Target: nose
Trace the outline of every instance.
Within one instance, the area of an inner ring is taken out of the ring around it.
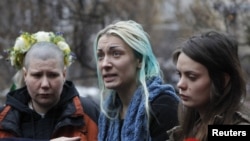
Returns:
[[[49,80],[45,75],[42,79],[41,83],[41,87],[49,87]]]
[[[99,63],[101,63],[101,67],[104,68],[111,67],[112,65],[109,57],[105,56],[101,62]]]
[[[177,88],[181,90],[187,89],[186,88],[187,86],[184,78],[182,76],[177,83]]]

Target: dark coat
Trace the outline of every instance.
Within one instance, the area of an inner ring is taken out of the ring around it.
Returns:
[[[97,140],[98,129],[97,125],[99,114],[99,110],[98,105],[94,103],[91,99],[83,98],[79,97],[79,95],[73,83],[66,80],[60,100],[57,105],[48,111],[44,117],[42,117],[37,113],[28,107],[28,103],[31,99],[29,95],[26,87],[12,91],[7,94],[7,98],[6,105],[0,109],[0,138],[7,137],[29,138],[34,139],[50,139],[63,136],[70,137],[76,136],[80,136],[82,141],[93,141]]]
[[[151,106],[152,110],[151,109],[151,114],[150,131],[151,136],[153,141],[165,141],[169,138],[166,132],[168,130],[178,125],[177,111],[178,107],[178,103],[179,103],[176,99],[176,98],[170,95],[160,94],[155,100],[151,102]]]

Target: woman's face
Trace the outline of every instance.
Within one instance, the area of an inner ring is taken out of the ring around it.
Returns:
[[[183,105],[200,110],[204,109],[207,105],[209,101],[210,97],[211,89],[211,80],[209,76],[207,68],[201,64],[197,62],[196,62],[189,57],[183,53],[181,53],[178,58],[176,66],[179,74],[180,78],[177,84],[178,90],[179,88],[179,93],[182,100]]]
[[[31,60],[28,67],[24,69],[24,79],[27,86],[27,88],[32,99],[33,104],[41,110],[46,111],[56,104],[59,101],[62,91],[66,73],[64,69],[62,69],[61,65],[58,60],[54,59],[48,59],[44,60],[36,58],[31,58],[32,62]]]
[[[110,35],[104,35],[99,39],[98,44],[97,50],[98,62],[98,66],[103,79],[104,84],[106,88],[111,89],[118,90],[116,91],[127,89],[131,89],[131,87],[135,87],[137,84],[136,79],[137,81],[137,71],[140,65],[139,59],[136,58],[134,54],[133,49],[130,47],[122,40],[118,37]]]

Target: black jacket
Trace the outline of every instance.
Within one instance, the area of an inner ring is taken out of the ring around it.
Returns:
[[[177,99],[169,95],[161,94],[155,100],[150,103],[152,110],[151,109],[151,114],[150,131],[151,136],[153,141],[165,141],[169,138],[166,132],[168,130],[178,125],[178,117],[177,113],[178,105],[179,101],[175,100]]]
[[[57,135],[64,135],[65,131],[61,131],[62,129],[65,130],[65,127],[78,127],[89,126],[83,119],[83,115],[79,116],[75,115],[77,108],[75,104],[73,99],[78,99],[80,100],[85,113],[87,118],[87,115],[91,121],[92,120],[91,124],[96,124],[90,127],[96,127],[92,130],[98,130],[97,127],[99,113],[99,109],[97,104],[92,100],[88,98],[84,98],[80,97],[73,83],[67,80],[64,85],[60,100],[56,106],[55,106],[47,112],[44,118],[28,107],[28,103],[31,99],[29,95],[26,87],[9,92],[7,95],[6,105],[8,105],[11,107],[10,111],[6,114],[4,119],[0,123],[0,130],[9,132],[15,137],[29,138],[34,139],[50,139],[53,137],[57,137]],[[5,108],[6,107],[1,107],[0,112]],[[0,132],[0,138],[2,133]]]

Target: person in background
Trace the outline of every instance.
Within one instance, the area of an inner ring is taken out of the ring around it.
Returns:
[[[101,113],[99,118],[98,127],[99,131],[98,136],[98,140],[101,141],[107,140],[108,141],[138,141],[153,140],[162,141],[167,139],[166,129],[169,129],[178,124],[177,117],[177,110],[179,99],[172,85],[164,84],[162,74],[157,59],[153,53],[149,39],[147,34],[139,23],[131,20],[126,21],[120,21],[109,25],[97,34],[94,44],[94,50],[97,63],[97,70],[99,83],[99,87],[101,91]]]
[[[99,109],[98,105],[89,99],[80,97],[72,81],[66,80],[67,67],[71,64],[73,60],[69,46],[61,34],[55,34],[52,32],[39,31],[39,32],[32,34],[25,32],[20,35],[17,39],[14,46],[10,51],[9,59],[12,65],[23,72],[23,79],[25,84],[20,88],[11,90],[7,95],[5,106],[0,108],[0,139],[5,140],[9,139],[16,140],[23,140],[27,139],[34,140],[50,140],[55,141],[62,140],[71,141],[75,140],[88,141],[96,141],[98,132],[97,123],[98,123]]]
[[[237,41],[229,35],[213,31],[211,31],[191,37],[181,45],[180,49],[177,49],[173,54],[173,60],[176,65],[177,74],[178,74],[180,78],[177,84],[178,89],[181,100],[179,104],[179,110],[178,115],[179,121],[179,125],[167,131],[170,137],[169,141],[182,141],[186,139],[191,138],[201,141],[207,141],[208,135],[208,125],[226,125],[224,124],[236,125],[249,124],[250,122],[248,116],[242,113],[241,109],[246,93],[246,83],[244,79],[244,75],[238,56],[238,48]]]

